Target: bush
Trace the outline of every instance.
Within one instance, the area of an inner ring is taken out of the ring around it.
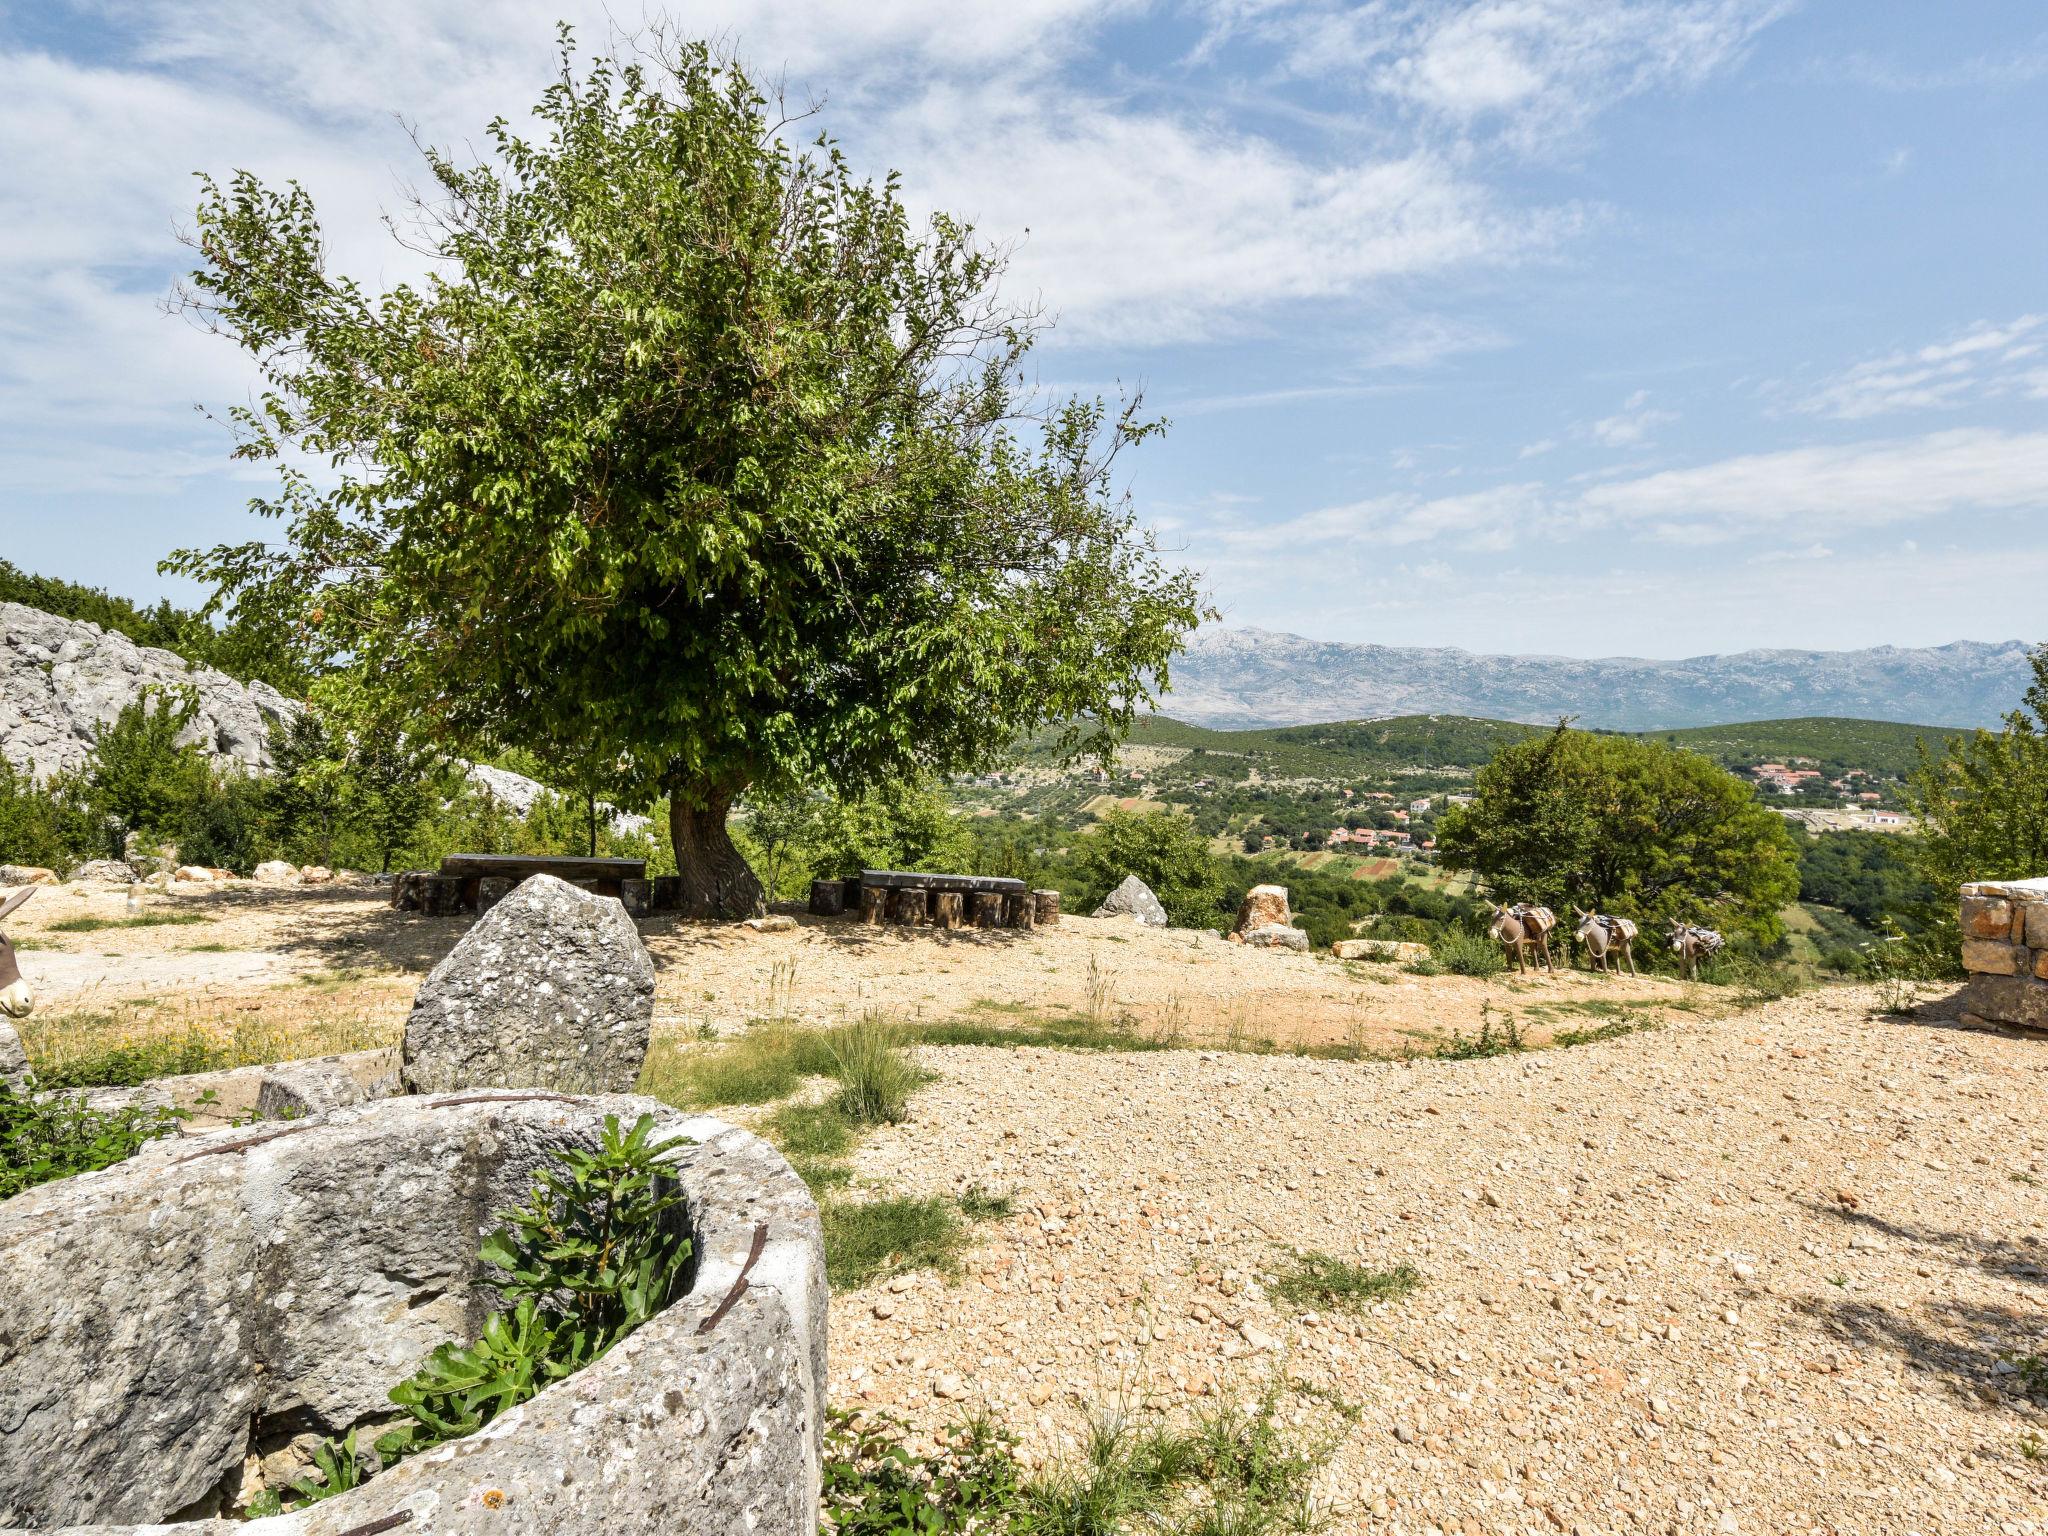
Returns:
[[[37,1185],[81,1173],[108,1168],[126,1160],[148,1142],[174,1133],[187,1114],[179,1110],[133,1107],[107,1112],[91,1110],[83,1099],[19,1091],[0,1080],[0,1201]]]
[[[105,829],[96,825],[91,812],[81,799],[81,786],[75,778],[58,777],[46,783],[0,759],[0,861],[50,868],[65,876],[79,859],[101,854],[108,839]]]
[[[1432,957],[1448,972],[1471,977],[1491,977],[1505,973],[1508,959],[1501,944],[1488,934],[1477,934],[1463,927],[1453,927],[1442,931],[1432,942]]]
[[[1213,927],[1223,920],[1223,870],[1189,817],[1169,810],[1140,816],[1119,809],[1107,811],[1076,843],[1073,849],[1075,910],[1091,910],[1133,873],[1153,891],[1176,927]]]

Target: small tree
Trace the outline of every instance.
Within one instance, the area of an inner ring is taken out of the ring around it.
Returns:
[[[425,742],[408,739],[401,733],[373,722],[358,733],[350,753],[347,785],[350,815],[378,853],[380,871],[389,872],[394,855],[409,842],[439,805],[438,786],[446,768],[441,755]]]
[[[84,795],[95,816],[109,834],[108,855],[122,858],[129,834],[163,838],[176,837],[193,809],[211,789],[208,764],[197,744],[178,741],[197,716],[198,702],[195,691],[145,688],[120,711],[113,723],[96,731],[93,758],[85,773]]]
[[[1757,802],[1750,786],[1699,754],[1648,741],[1576,731],[1561,723],[1555,731],[1503,747],[1475,778],[1473,802],[1446,812],[1438,827],[1438,857],[1448,869],[1474,871],[1500,900],[1534,900],[1565,914],[1576,904],[1656,925],[1671,919],[1701,920],[1770,945],[1784,937],[1778,913],[1799,892],[1796,849],[1782,819]]]
[[[1921,968],[1951,974],[1960,966],[1957,888],[1968,881],[2022,879],[2048,874],[2048,644],[2032,651],[2033,680],[2021,707],[2005,717],[2004,730],[1951,737],[1940,757],[1928,755],[1923,743],[1921,765],[1908,781],[1908,803],[1921,822],[1921,835],[1908,842],[1908,858],[1932,893],[1917,913],[1914,962]]]
[[[340,831],[349,796],[346,748],[311,708],[298,712],[284,728],[271,733],[272,772],[262,783],[260,794],[262,811],[272,839],[280,846],[311,855],[317,863],[332,864],[335,839]]]
[[[270,189],[246,172],[203,186],[186,307],[253,355],[269,384],[258,408],[238,412],[244,458],[282,458],[294,449],[334,467],[331,486],[284,467],[281,494],[254,507],[287,523],[286,540],[180,553],[170,568],[207,578],[236,612],[249,593],[305,621],[320,664],[346,665],[363,700],[408,734],[482,753],[513,745],[534,751],[556,783],[594,784],[628,807],[668,797],[671,839],[689,910],[751,911],[761,887],[728,836],[727,813],[740,796],[829,783],[849,795],[897,780],[991,767],[1024,735],[1050,724],[1067,751],[1110,748],[1167,678],[1167,663],[1200,615],[1193,576],[1168,566],[1111,485],[1115,454],[1159,429],[1137,412],[1074,399],[1035,407],[1020,388],[1039,318],[999,298],[1004,256],[945,215],[914,229],[894,182],[861,181],[827,140],[799,153],[742,68],[695,44],[580,71],[565,29],[560,77],[535,108],[536,138],[495,120],[483,164],[424,151],[433,193],[404,237],[436,261],[426,280],[376,295],[325,268],[327,240],[303,188]]]
[[[1081,888],[1076,894],[1082,907],[1092,908],[1127,877],[1134,874],[1152,890],[1176,925],[1194,927],[1215,926],[1221,918],[1222,871],[1208,844],[1187,816],[1167,810],[1142,816],[1112,808],[1077,841],[1073,859]]]

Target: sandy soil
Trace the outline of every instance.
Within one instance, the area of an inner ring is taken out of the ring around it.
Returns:
[[[657,1029],[731,1031],[753,1018],[784,1015],[825,1023],[876,1011],[907,1019],[1091,1010],[1194,1043],[1342,1044],[1391,1055],[1480,1027],[1483,1009],[1513,1011],[1536,1039],[1553,1026],[1585,1025],[1587,1004],[1659,1018],[1714,1004],[1709,989],[1689,989],[1668,979],[1567,973],[1497,981],[1412,977],[1391,966],[1343,965],[1326,957],[1247,949],[1205,932],[1149,930],[1127,921],[1071,917],[1034,933],[881,929],[799,915],[795,933],[760,934],[735,925],[652,918],[642,928],[657,967]],[[135,997],[257,996],[314,978],[350,977],[382,1018],[465,931],[468,920],[394,913],[375,888],[230,889],[145,897],[144,911],[204,915],[208,922],[65,934],[51,927],[82,916],[118,918],[124,914],[124,888],[65,887],[44,892],[9,923],[14,938],[29,941],[21,967],[47,1009],[112,1006]]]
[[[1720,1022],[1693,1022],[1595,1045],[1479,1061],[1357,1064],[1197,1051],[1122,1055],[962,1047],[926,1053],[941,1079],[916,1098],[912,1122],[871,1139],[856,1166],[892,1192],[956,1193],[971,1183],[1015,1192],[1017,1214],[986,1226],[961,1281],[909,1276],[833,1299],[832,1396],[901,1411],[930,1431],[985,1403],[1051,1457],[1087,1412],[1120,1402],[1191,1403],[1219,1389],[1254,1395],[1277,1371],[1356,1407],[1323,1487],[1347,1530],[1382,1532],[2048,1532],[2048,1465],[2021,1448],[2048,1444],[2048,1411],[2019,1397],[2003,1355],[2048,1349],[2048,1042],[1870,1018],[1867,994],[1840,989]],[[1412,1263],[1427,1283],[1362,1318],[1295,1312],[1268,1299],[1262,1280],[1294,1248],[1321,1250],[1375,1267]]]

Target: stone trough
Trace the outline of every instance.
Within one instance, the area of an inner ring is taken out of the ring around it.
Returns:
[[[160,1140],[122,1166],[38,1187],[0,1205],[0,1529],[133,1531],[175,1521],[180,1532],[271,1531],[295,1536],[632,1531],[795,1533],[814,1531],[824,1390],[826,1301],[817,1207],[780,1155],[749,1133],[642,1098],[499,1090],[377,1100],[290,1121]],[[497,1210],[520,1204],[556,1149],[597,1146],[607,1112],[626,1122],[651,1112],[661,1135],[694,1139],[672,1156],[696,1250],[688,1293],[598,1361],[470,1436],[405,1461],[346,1494],[257,1523],[226,1518],[266,1481],[288,1481],[294,1445],[392,1418],[387,1392],[443,1341],[471,1341],[497,1300],[476,1251]]]

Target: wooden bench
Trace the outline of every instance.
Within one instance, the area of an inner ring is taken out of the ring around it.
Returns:
[[[1004,927],[1030,929],[1040,921],[1058,921],[1058,892],[1032,892],[1022,879],[933,872],[865,870],[857,878],[814,880],[809,905],[815,915],[834,915],[855,910],[866,925],[878,926],[887,921],[910,926],[927,924],[949,930],[969,925],[982,928]]]
[[[411,871],[394,878],[391,901],[394,908],[443,915],[463,911],[485,912],[522,881],[536,874],[549,874],[593,892],[620,900],[631,916],[639,917],[654,909],[661,881],[650,882],[646,876],[646,861],[641,859],[500,854],[455,854],[444,857],[437,872]]]

